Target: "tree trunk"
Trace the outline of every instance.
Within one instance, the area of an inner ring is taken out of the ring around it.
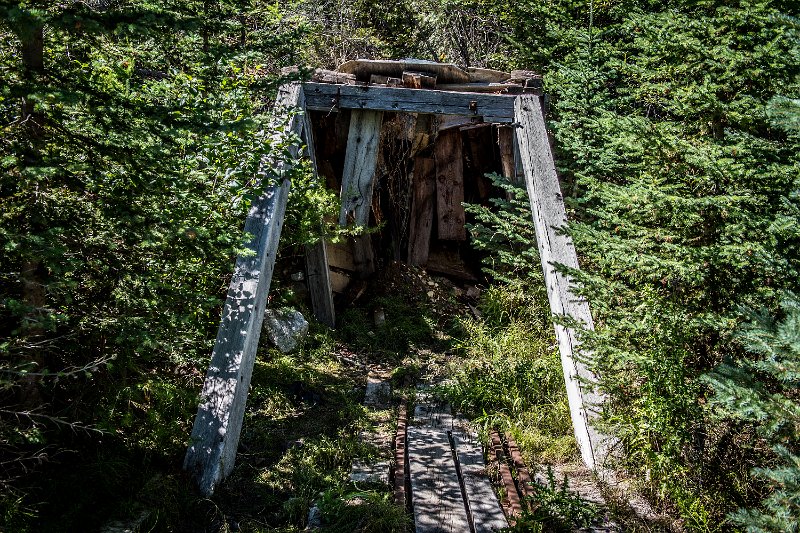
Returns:
[[[22,18],[15,30],[21,46],[21,56],[23,64],[23,76],[30,90],[44,72],[44,25],[32,16]],[[45,283],[42,275],[41,260],[34,253],[23,259],[20,275],[23,286],[22,298],[29,310],[25,319],[30,323],[29,336],[35,338],[44,334],[39,322],[41,313],[46,304],[46,296]],[[21,119],[25,138],[23,158],[24,166],[32,168],[41,164],[41,153],[44,140],[44,115],[36,110],[34,101],[26,95],[21,100]],[[21,404],[29,408],[41,405],[42,401],[38,386],[41,376],[31,375],[21,379]],[[34,364],[32,370],[36,372],[40,371],[43,361],[41,349],[33,349],[30,359]],[[37,228],[31,226],[30,231],[35,232]]]

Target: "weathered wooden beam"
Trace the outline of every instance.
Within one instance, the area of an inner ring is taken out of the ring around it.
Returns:
[[[588,302],[572,293],[570,278],[557,270],[557,265],[564,265],[569,268],[578,269],[578,262],[576,252],[570,237],[559,231],[566,223],[565,209],[538,95],[524,95],[517,98],[515,109],[516,121],[520,124],[517,140],[535,227],[538,247],[545,279],[551,311],[554,315],[570,317],[584,324],[584,328],[593,329],[593,323]],[[609,440],[591,425],[591,419],[597,414],[593,411],[602,401],[602,397],[596,394],[588,384],[594,382],[594,376],[578,356],[579,341],[575,330],[556,323],[555,328],[560,351],[574,431],[584,463],[591,469],[601,468],[608,451]]]
[[[521,84],[507,83],[469,83],[467,84],[439,84],[435,87],[439,90],[448,91],[470,93],[511,94],[521,94],[524,88]]]
[[[404,87],[418,89],[433,89],[436,85],[437,76],[433,75],[428,75],[423,73],[406,71],[402,73],[402,81]]]
[[[508,527],[509,525],[486,472],[486,464],[481,446],[472,437],[453,431],[453,441],[463,484],[464,494],[466,498],[470,522],[475,533],[487,533],[498,532]]]
[[[267,186],[262,195],[253,202],[245,223],[245,232],[253,236],[246,247],[254,253],[239,257],[236,262],[209,368],[201,394],[201,399],[183,467],[192,474],[204,494],[211,494],[217,484],[231,473],[234,465],[247,397],[285,212],[290,183],[284,176],[289,162],[280,161],[272,164],[265,164],[261,180],[266,183],[276,183]],[[284,118],[290,109],[303,106],[302,87],[298,84],[289,84],[280,89],[276,105],[276,116]],[[286,126],[286,132],[300,134],[303,127],[302,115],[291,115]],[[298,156],[298,146],[292,149],[292,157]]]
[[[467,196],[468,185],[474,188],[478,195],[480,202],[476,202],[470,197],[470,201],[474,203],[482,203],[488,200],[492,190],[492,182],[484,175],[494,170],[494,154],[492,138],[492,125],[484,123],[468,126],[461,128],[463,143],[467,156],[465,160],[467,169],[464,176],[465,188],[465,195]]]
[[[331,328],[335,327],[335,311],[327,255],[326,243],[323,238],[318,243],[305,246],[305,255],[307,282],[311,300],[313,312],[317,320]],[[307,110],[303,115],[303,140],[305,144],[305,154],[311,162],[315,180],[318,186],[324,187],[325,183],[320,178],[316,158],[312,122]],[[320,221],[321,226],[324,221]]]
[[[431,403],[424,403],[424,396],[420,395],[415,409],[413,425],[407,429],[407,448],[411,488],[412,505],[414,510],[415,531],[419,533],[470,532],[470,525],[448,434],[453,428],[452,417],[449,406]]]
[[[314,315],[318,321],[332,328],[335,327],[335,310],[333,300],[333,293],[328,264],[326,244],[324,240],[320,240],[317,244],[305,246],[305,255],[307,279]]]
[[[368,226],[373,185],[378,157],[378,148],[380,137],[380,130],[383,113],[378,111],[359,111],[353,110],[351,117],[343,173],[341,195],[342,204],[340,213],[339,224],[345,226],[352,223],[358,226]]]
[[[483,117],[484,122],[501,123],[511,123],[514,119],[514,96],[489,94],[449,92],[436,90],[367,86],[355,86],[324,84],[309,82],[304,84],[307,109],[329,112],[335,109],[368,109],[378,111],[400,111],[418,113],[456,115]]]
[[[435,208],[436,168],[433,158],[417,157],[414,162],[413,175],[413,194],[411,212],[409,219],[408,263],[414,266],[425,266],[428,260]]]
[[[464,197],[462,139],[460,130],[448,130],[439,134],[434,150],[435,154],[436,174],[437,208],[437,226],[439,240],[466,240],[465,219],[465,211],[463,205]]]
[[[377,161],[383,112],[368,110],[352,110],[343,171],[341,194],[341,207],[339,223],[342,227],[351,224],[364,228],[368,226]],[[374,272],[374,260],[370,234],[363,234],[353,238],[353,255],[360,275],[367,276]]]
[[[514,129],[509,126],[499,126],[497,129],[499,150],[503,176],[513,183],[518,183],[517,179],[515,151],[516,152],[514,136]]]

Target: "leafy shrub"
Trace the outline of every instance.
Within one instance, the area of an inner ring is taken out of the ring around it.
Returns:
[[[548,477],[546,485],[534,484],[531,488],[533,494],[529,500],[532,510],[523,509],[523,512],[514,527],[509,528],[509,532],[529,532],[533,531],[568,532],[589,528],[598,517],[600,510],[597,505],[574,494],[569,489],[566,475],[561,484],[557,484],[552,468],[548,468],[547,473]]]

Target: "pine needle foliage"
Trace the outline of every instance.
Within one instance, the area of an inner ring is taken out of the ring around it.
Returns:
[[[767,455],[759,467],[753,469],[752,474],[766,484],[767,494],[759,507],[742,508],[731,514],[733,521],[748,532],[795,532],[800,530],[800,406],[796,392],[800,389],[800,301],[795,294],[788,292],[783,297],[777,321],[766,308],[757,313],[749,312],[751,321],[738,333],[738,339],[749,352],[746,357],[725,362],[704,377],[714,391],[711,404],[722,415],[754,426],[759,437],[773,452],[772,456]],[[800,100],[777,95],[769,103],[767,111],[772,122],[789,133],[796,140],[800,130]],[[785,216],[777,219],[774,225],[784,231],[797,220]],[[797,18],[781,17],[786,24],[800,30]],[[797,207],[790,204],[796,216]]]
[[[758,532],[794,532],[800,529],[800,406],[796,394],[800,387],[800,299],[790,294],[782,301],[780,321],[772,318],[767,310],[751,314],[752,322],[737,335],[739,339],[756,358],[751,356],[724,363],[704,378],[715,391],[712,404],[725,415],[755,426],[757,433],[772,449],[774,455],[753,473],[766,482],[770,490],[760,508],[739,509],[732,516],[733,520],[747,531]]]
[[[799,165],[796,146],[767,119],[767,103],[777,95],[792,93],[800,63],[794,52],[796,30],[781,23],[779,6],[772,2],[677,1],[658,4],[648,2],[590,3],[584,7],[584,24],[567,31],[572,46],[545,76],[546,90],[551,93],[558,164],[573,220],[569,231],[582,258],[583,271],[574,273],[595,314],[596,330],[583,335],[600,388],[608,399],[603,415],[604,429],[618,438],[624,450],[623,466],[642,480],[655,499],[673,507],[691,529],[706,530],[723,525],[726,513],[754,497],[747,472],[761,460],[758,452],[742,444],[748,429],[710,417],[707,408],[708,387],[699,377],[728,357],[740,357],[744,351],[735,339],[740,307],[775,306],[783,289],[798,288],[796,185]]]
[[[196,405],[196,396],[214,338],[233,260],[249,239],[241,229],[250,204],[271,181],[257,179],[262,159],[285,160],[288,145],[298,140],[279,135],[268,109],[279,80],[276,71],[290,60],[293,42],[304,29],[281,23],[276,12],[243,1],[187,2],[119,1],[54,2],[26,1],[0,3],[0,324],[0,439],[3,457],[0,473],[0,510],[10,524],[0,528],[18,531],[76,527],[66,520],[56,526],[43,517],[61,512],[48,492],[101,451],[117,462],[139,464],[144,473],[151,457],[179,462]],[[70,513],[92,515],[81,527],[98,529],[110,505],[136,489],[98,469],[70,490]],[[289,242],[303,242],[332,202],[311,183],[307,169],[297,166],[294,195],[313,197],[290,215]]]

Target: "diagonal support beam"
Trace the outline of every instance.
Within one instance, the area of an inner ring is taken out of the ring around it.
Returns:
[[[273,181],[253,203],[245,223],[245,232],[253,236],[247,247],[253,254],[237,258],[210,364],[201,395],[201,399],[183,467],[192,474],[204,494],[211,495],[216,485],[231,473],[234,465],[255,358],[289,193],[290,181],[285,178],[288,163],[282,161],[265,168],[261,179]],[[280,88],[276,105],[276,116],[285,119],[293,108],[302,108],[304,104],[301,84],[289,84]],[[285,133],[300,135],[303,127],[303,116],[296,114],[289,117]],[[292,156],[297,158],[298,148],[294,146]]]
[[[573,269],[578,269],[577,256],[571,238],[559,231],[566,223],[565,209],[538,95],[524,95],[516,98],[515,109],[515,122],[519,124],[517,142],[536,231],[537,243],[546,284],[551,311],[554,315],[571,317],[589,329],[594,329],[588,302],[576,296],[571,290],[569,278],[557,270],[556,265],[561,264]],[[602,397],[596,394],[589,385],[596,380],[583,362],[578,359],[578,339],[575,330],[556,323],[555,328],[559,346],[574,431],[584,463],[591,469],[601,468],[608,452],[609,440],[591,425],[592,418],[597,416],[593,409],[602,402]]]

